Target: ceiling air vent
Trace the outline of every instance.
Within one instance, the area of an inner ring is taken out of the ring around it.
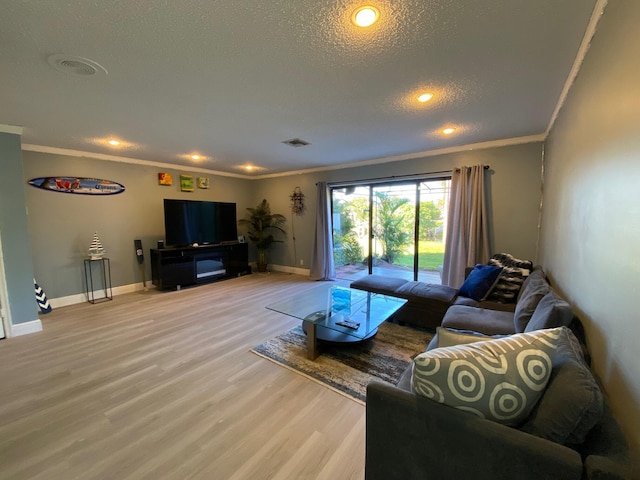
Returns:
[[[310,145],[310,143],[305,141],[298,138],[294,138],[286,141],[283,141],[284,144],[294,147],[301,147],[305,146]]]
[[[47,60],[48,64],[54,69],[72,76],[83,77],[98,75],[107,75],[107,70],[96,62],[82,57],[59,54],[55,54],[48,57]]]

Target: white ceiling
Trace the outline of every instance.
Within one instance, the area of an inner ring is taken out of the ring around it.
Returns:
[[[51,147],[243,174],[242,166],[256,165],[252,176],[304,170],[543,134],[548,126],[577,55],[597,0],[373,0],[369,2],[345,0],[124,0],[13,0],[3,3],[0,19],[0,124],[24,126],[22,141],[26,149]],[[46,60],[51,54],[64,54],[91,59],[105,68],[109,74],[78,77],[54,70]],[[381,12],[380,21],[368,30],[355,27],[350,20],[353,9],[362,4],[375,5]],[[435,94],[433,101],[420,105],[414,97],[424,89]],[[312,145],[293,149],[281,142],[299,137]],[[448,125],[458,128],[449,138],[439,132]],[[194,151],[209,158],[195,162],[186,156]],[[106,145],[111,136],[124,142],[116,148]]]

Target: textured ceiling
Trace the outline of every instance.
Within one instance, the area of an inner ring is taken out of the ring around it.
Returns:
[[[182,0],[178,1],[26,0],[5,2],[0,17],[0,124],[23,126],[23,144],[68,149],[243,174],[242,166],[255,165],[254,175],[310,169],[544,133],[568,77],[597,0],[374,0],[367,3],[380,9],[380,21],[367,30],[350,23],[352,11],[364,2],[345,0]],[[104,67],[109,74],[81,78],[54,70],[46,60],[51,54],[66,54],[91,59]],[[422,105],[415,101],[416,94],[424,90],[434,92],[434,100]],[[293,149],[281,142],[299,137],[312,145]],[[124,141],[117,149],[105,144],[111,136]],[[457,127],[455,135],[442,136],[441,129],[449,125]],[[196,152],[208,158],[193,162],[187,155]]]

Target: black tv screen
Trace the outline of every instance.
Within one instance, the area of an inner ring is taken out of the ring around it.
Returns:
[[[164,204],[165,232],[165,241],[167,246],[178,246],[216,244],[227,242],[237,241],[236,203],[185,200],[165,199]]]

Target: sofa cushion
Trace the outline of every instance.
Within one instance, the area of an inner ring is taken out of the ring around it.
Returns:
[[[475,331],[489,335],[504,334],[513,334],[514,330],[513,313],[472,307],[463,305],[452,305],[447,311],[442,321],[442,327],[464,330],[470,330]]]
[[[376,293],[380,293],[390,295],[398,288],[407,282],[407,280],[399,278],[391,277],[380,275],[367,275],[367,276],[355,281],[350,284],[350,288],[358,289]]]
[[[583,358],[581,348],[577,339],[568,328],[562,328],[563,333],[559,340],[557,353],[553,361],[553,369],[549,383],[539,404],[534,410],[527,421],[520,429],[524,431],[555,442],[573,447],[582,444],[590,431],[603,415],[603,396],[598,384]]]
[[[434,349],[416,356],[413,363],[412,388],[415,393],[445,404],[506,425],[517,425],[527,418],[543,392],[550,376],[558,339],[562,333],[562,328],[525,333],[464,345]]]
[[[492,310],[505,311],[514,312],[515,310],[516,304],[510,303],[505,303],[489,300],[477,301],[473,299],[466,297],[461,296],[457,296],[453,304],[456,305],[463,305],[484,308]]]
[[[524,332],[538,304],[545,295],[551,291],[550,286],[541,270],[535,270],[524,283],[514,313],[514,330],[517,332]]]
[[[570,305],[551,289],[539,302],[524,331],[530,331],[563,326],[569,326],[573,318],[573,313]]]
[[[518,259],[509,254],[504,253],[496,254],[490,259],[489,264],[504,267],[495,286],[488,297],[492,300],[499,301],[505,303],[514,303],[523,283],[533,269],[533,265],[531,261]]]
[[[480,302],[471,298],[458,295],[460,296],[457,296],[453,304],[456,305],[462,305],[467,306],[478,307]]]
[[[460,288],[458,293],[462,296],[471,298],[478,301],[481,301],[485,299],[495,284],[503,268],[499,266],[477,264],[469,274]]]
[[[391,293],[394,296],[409,300],[394,316],[396,321],[420,327],[430,328],[434,328],[440,325],[445,314],[451,303],[457,294],[457,290],[449,286],[412,281],[408,281]]]
[[[429,284],[418,281],[406,281],[395,290],[394,295],[408,300],[413,303],[418,303],[428,307],[432,307],[444,308],[445,311],[457,295],[457,289],[445,285],[433,284]]]
[[[541,399],[520,429],[524,431],[549,440],[575,448],[583,443],[587,435],[603,415],[604,403],[602,391],[583,358],[582,349],[579,342],[570,329],[564,328],[558,340],[558,345],[549,382]],[[439,327],[430,348],[438,348],[478,342],[493,338],[476,332],[450,329]],[[408,386],[408,378],[404,382]]]
[[[404,390],[408,392],[412,392],[411,382],[412,372],[412,368],[408,366],[402,374],[396,386],[398,388]]]
[[[535,286],[539,285],[543,283],[549,284],[545,273],[541,266],[537,265],[531,270],[530,274],[526,277],[516,299],[518,302],[522,296],[526,293],[527,289],[531,286]]]
[[[440,327],[436,328],[436,341],[435,348],[442,348],[484,341],[491,339],[492,337],[481,333],[468,330],[462,330]]]

